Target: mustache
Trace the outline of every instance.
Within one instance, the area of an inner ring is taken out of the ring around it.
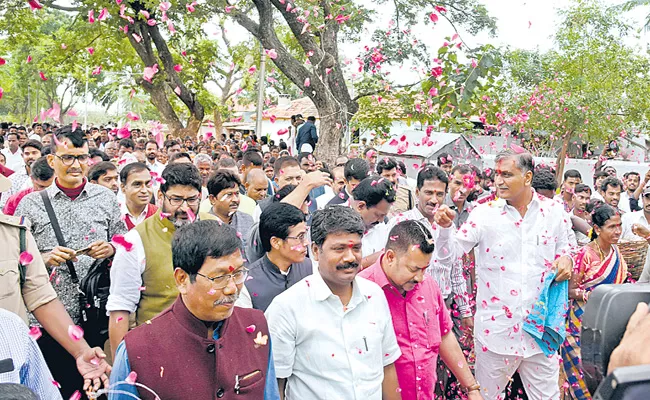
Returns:
[[[336,266],[337,271],[338,270],[355,269],[359,267],[359,264],[355,262],[351,262],[351,263],[340,264]]]
[[[234,303],[238,300],[239,295],[238,294],[234,294],[229,296],[223,297],[219,299],[214,302],[214,306],[217,306],[225,304]]]

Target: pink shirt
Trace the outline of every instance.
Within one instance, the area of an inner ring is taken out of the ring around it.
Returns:
[[[394,329],[402,355],[395,363],[399,383],[403,400],[417,399],[428,400],[434,400],[434,388],[437,378],[436,372],[438,355],[442,337],[451,331],[453,324],[449,312],[446,307],[440,289],[432,278],[426,275],[424,280],[404,296],[389,281],[381,266],[382,255],[373,265],[359,273],[359,276],[374,282],[382,288],[386,297],[391,314]]]

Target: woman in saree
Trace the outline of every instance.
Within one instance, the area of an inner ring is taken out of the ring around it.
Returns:
[[[564,399],[572,399],[583,400],[592,398],[584,381],[581,361],[580,336],[582,321],[582,316],[591,291],[600,284],[620,284],[624,282],[627,276],[627,267],[616,245],[622,233],[621,217],[618,211],[608,205],[604,204],[594,209],[592,216],[593,229],[590,236],[591,242],[579,250],[574,259],[574,270],[569,287],[569,304],[566,339],[561,348],[564,372],[568,381],[567,392]]]

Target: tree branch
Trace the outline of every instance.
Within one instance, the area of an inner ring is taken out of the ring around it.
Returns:
[[[387,90],[383,88],[382,89],[378,89],[366,92],[361,93],[356,96],[351,100],[355,102],[364,97],[375,95],[388,92],[387,91]],[[424,80],[425,79],[412,83],[408,84],[391,86],[390,90],[408,88],[410,88],[419,84],[423,82]]]
[[[54,4],[54,1],[57,1],[55,0],[47,0],[42,3],[42,5],[53,9],[70,12],[78,12],[83,11],[83,8],[79,7],[70,7],[62,6]]]

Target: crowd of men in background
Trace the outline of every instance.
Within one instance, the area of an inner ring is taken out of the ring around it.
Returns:
[[[2,256],[2,285],[9,288],[0,305],[17,316],[0,313],[0,336],[13,338],[0,346],[0,360],[5,353],[30,366],[30,376],[17,372],[12,377],[44,398],[81,398],[84,390],[110,386],[109,399],[241,397],[253,399],[447,399],[560,398],[558,347],[552,348],[530,333],[540,327],[527,318],[549,275],[557,282],[569,281],[575,251],[591,241],[592,210],[605,203],[623,215],[622,231],[638,238],[637,223],[649,230],[641,239],[650,241],[650,174],[626,173],[621,181],[611,166],[594,173],[593,186],[583,184],[579,171],[566,170],[559,194],[553,169],[534,165],[531,155],[507,150],[498,156],[495,169],[480,169],[443,152],[433,164],[423,164],[411,180],[404,162],[378,155],[372,146],[351,151],[328,164],[313,155],[318,135],[309,126],[295,130],[300,147],[240,133],[203,138],[167,138],[162,148],[150,133],[132,129],[128,138],[117,139],[108,128],[77,129],[36,124],[29,128],[4,124],[0,126],[0,208],[0,244],[11,251]],[[106,283],[107,329],[96,332],[78,330],[85,306],[79,299],[80,284],[106,259],[110,264],[110,283]],[[650,281],[650,269],[646,262],[640,281]],[[30,333],[39,348],[23,338]]]

